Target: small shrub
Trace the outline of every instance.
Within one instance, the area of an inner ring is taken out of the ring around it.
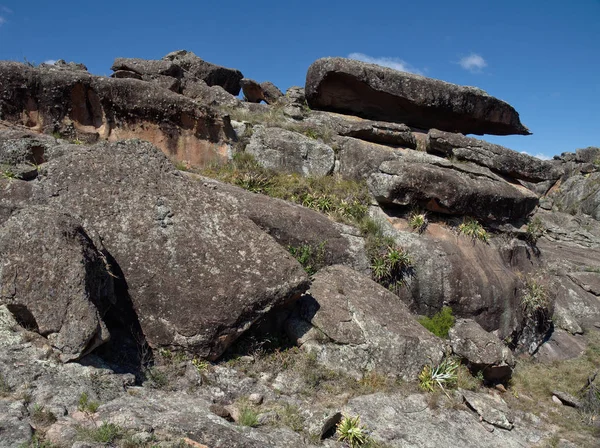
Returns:
[[[536,217],[527,224],[526,233],[526,238],[530,243],[535,244],[539,239],[544,234],[546,230],[540,218],[536,216]]]
[[[83,391],[79,398],[78,406],[78,410],[87,414],[94,414],[99,407],[99,403],[95,401],[90,400],[87,393]]]
[[[240,412],[239,424],[243,426],[253,427],[257,427],[259,425],[257,412],[248,406],[243,406]]]
[[[28,443],[21,444],[19,448],[58,448],[57,446],[48,441],[44,439],[44,437],[38,434],[35,434]]]
[[[297,406],[285,402],[283,409],[278,412],[282,424],[296,432],[300,432],[304,430],[304,421],[301,415]]]
[[[338,441],[345,442],[352,448],[356,448],[365,446],[368,440],[368,438],[365,427],[360,424],[360,415],[353,418],[345,415],[337,425]]]
[[[144,372],[145,378],[148,382],[150,387],[157,389],[161,389],[166,387],[168,385],[169,381],[167,374],[162,370],[155,366],[151,366],[153,367],[146,368]]]
[[[207,361],[196,358],[195,357],[192,361],[193,366],[196,368],[197,372],[201,375],[207,371],[208,371],[209,367],[210,367],[210,363]]]
[[[437,336],[444,339],[448,338],[449,329],[455,324],[455,319],[451,308],[445,305],[438,313],[434,314],[431,318],[427,317],[421,317],[418,322],[431,332]]]
[[[408,218],[408,223],[410,228],[418,233],[422,233],[426,228],[428,224],[428,220],[426,214],[416,211],[412,211]]]
[[[433,393],[437,385],[446,395],[446,388],[451,388],[455,386],[457,382],[457,371],[460,364],[458,361],[450,358],[445,358],[436,368],[427,364],[419,375],[419,386],[422,390]]]
[[[489,236],[487,232],[483,227],[478,221],[474,219],[469,217],[465,217],[463,221],[458,228],[459,233],[464,235],[470,237],[475,240],[479,240],[486,243],[488,242]]]
[[[36,404],[34,406],[30,416],[32,421],[36,424],[46,427],[51,425],[57,421],[56,416],[50,411],[45,410],[43,406]]]
[[[325,265],[325,242],[323,242],[316,247],[311,245],[288,246],[288,250],[293,257],[300,263],[308,275],[313,275]]]

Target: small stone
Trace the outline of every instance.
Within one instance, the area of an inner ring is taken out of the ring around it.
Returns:
[[[144,432],[135,433],[132,437],[132,441],[139,444],[144,444],[149,442],[153,440],[153,435],[149,432],[142,431]]]
[[[552,401],[560,405],[562,405],[563,404],[561,400],[555,395],[552,396]]]
[[[251,393],[248,398],[250,402],[256,405],[261,405],[264,399],[263,395],[258,393]]]

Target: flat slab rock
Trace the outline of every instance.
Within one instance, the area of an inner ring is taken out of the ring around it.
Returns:
[[[412,205],[417,204],[428,210],[440,213],[471,216],[488,221],[509,221],[524,218],[530,214],[539,203],[536,195],[523,187],[509,183],[487,171],[466,165],[452,164],[442,159],[434,163],[427,159],[420,163],[411,161],[397,160],[383,162],[379,168],[379,172],[371,175],[368,179],[369,190],[380,204]]]
[[[514,426],[508,407],[504,401],[497,395],[491,395],[483,393],[478,393],[465,390],[459,390],[468,406],[478,413],[484,421],[503,429],[511,430]]]
[[[477,88],[457,85],[409,73],[345,58],[324,58],[316,61],[309,67],[306,78],[305,91],[306,99],[310,107],[314,109],[334,111],[376,120],[396,122],[424,129],[435,128],[451,132],[460,132],[465,134],[526,135],[530,134],[529,130],[520,122],[519,115],[513,107]]]

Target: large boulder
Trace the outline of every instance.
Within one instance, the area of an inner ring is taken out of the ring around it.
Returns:
[[[233,95],[238,95],[241,87],[240,83],[243,77],[242,73],[238,70],[228,68],[220,66],[204,61],[192,52],[184,50],[179,50],[167,54],[162,60],[172,62],[183,70],[185,74],[184,77],[192,77],[203,81],[210,86],[218,85],[222,87],[229,93]]]
[[[307,350],[316,353],[318,360],[330,368],[343,371],[359,377],[366,371],[373,371],[407,379],[415,379],[426,364],[438,364],[444,356],[444,343],[416,322],[406,306],[390,291],[348,267],[338,265],[325,268],[315,275],[309,293],[300,300],[298,313],[290,318],[286,326],[288,334]]]
[[[114,72],[121,71],[127,71],[142,75],[160,75],[169,76],[177,78],[181,77],[183,74],[181,67],[180,67],[171,61],[155,60],[147,60],[135,58],[116,58],[111,68]]]
[[[285,95],[272,83],[267,81],[260,84],[252,79],[244,78],[241,81],[241,85],[244,96],[247,101],[254,103],[259,103],[263,101],[268,104],[274,104]]]
[[[331,147],[319,141],[296,132],[274,127],[255,126],[249,144],[245,147],[246,152],[253,155],[261,166],[270,169],[287,172],[297,173],[307,176],[321,177],[331,173],[334,167],[335,155]]]
[[[471,162],[487,167],[496,172],[512,178],[535,182],[550,180],[557,180],[563,174],[561,169],[555,164],[491,143],[457,134],[433,129],[429,131],[427,148],[428,152]]]
[[[142,138],[155,144],[168,156],[193,165],[203,165],[211,161],[225,159],[230,148],[229,143],[234,136],[229,120],[210,108],[163,88],[156,84],[133,79],[117,79],[94,76],[86,72],[62,70],[50,67],[33,68],[16,62],[0,62],[0,119],[25,126],[38,132],[57,133],[67,138],[90,142],[102,139],[114,141],[129,138]]]
[[[474,371],[481,371],[484,377],[490,381],[503,381],[511,377],[515,361],[511,351],[500,339],[491,333],[486,332],[478,323],[470,319],[458,319],[450,330],[449,335],[450,341],[454,354],[466,360],[470,368]]]
[[[505,135],[515,134],[528,135],[529,131],[520,121],[518,113],[507,103],[491,96],[482,90],[472,87],[460,86],[437,80],[372,64],[341,58],[324,58],[316,61],[308,69],[305,88],[306,99],[310,107],[316,109],[335,111],[377,120],[397,122],[424,129],[436,128],[451,132]]]
[[[594,172],[590,174],[578,174],[568,178],[556,188],[550,191],[549,196],[553,201],[555,207],[559,211],[571,214],[584,213],[600,221],[600,172]]]
[[[458,215],[468,215],[488,221],[509,221],[524,218],[530,214],[538,204],[538,197],[524,187],[509,183],[485,169],[466,164],[448,163],[437,161],[431,164],[428,159],[420,163],[414,161],[392,160],[381,163],[379,171],[368,178],[369,189],[378,202],[383,204],[416,205],[435,212]]]
[[[48,338],[52,345],[61,351],[61,359],[66,362],[80,357],[108,339],[110,335],[101,317],[110,305],[115,302],[112,275],[104,256],[96,248],[88,235],[77,221],[68,215],[47,207],[30,207],[12,215],[0,228],[0,305],[6,305],[22,324]]]
[[[94,227],[109,255],[115,274],[119,277],[121,294],[128,294],[149,346],[186,350],[214,360],[257,319],[273,307],[293,297],[307,287],[307,277],[299,264],[269,236],[248,219],[238,214],[208,188],[181,175],[160,151],[148,143],[137,141],[126,141],[113,144],[100,144],[85,150],[75,151],[47,163],[35,187],[34,199],[60,211],[67,210],[80,217],[85,228]]]

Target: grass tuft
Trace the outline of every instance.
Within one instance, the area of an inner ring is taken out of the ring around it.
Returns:
[[[459,233],[472,238],[474,240],[478,240],[487,243],[489,239],[488,233],[478,221],[470,217],[465,217],[461,223],[458,228]]]
[[[440,338],[447,339],[450,328],[454,325],[455,321],[451,307],[445,306],[437,313],[431,317],[423,317],[418,320],[421,325]]]

